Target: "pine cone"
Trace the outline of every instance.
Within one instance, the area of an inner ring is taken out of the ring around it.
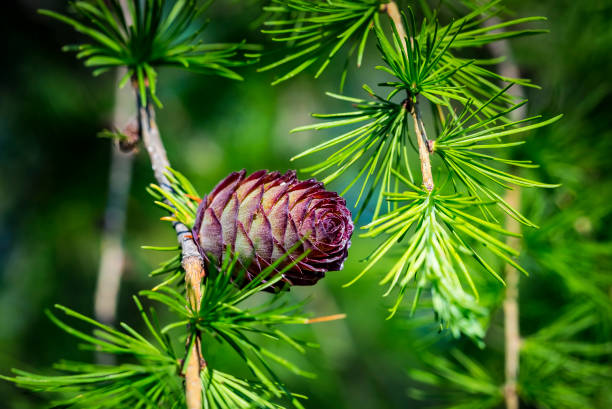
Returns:
[[[292,285],[313,285],[329,271],[341,270],[348,253],[353,225],[345,200],[336,193],[325,190],[322,183],[313,179],[302,181],[297,180],[295,171],[289,171],[283,175],[278,172],[258,171],[245,178],[246,170],[231,174],[219,183],[208,196],[204,197],[199,207],[193,230],[193,236],[204,259],[208,262],[215,261],[221,264],[228,245],[244,269],[249,281],[272,263],[280,258],[301,241],[299,247],[283,260],[277,271],[290,264],[298,256],[309,250],[308,255],[285,273],[282,280]]]

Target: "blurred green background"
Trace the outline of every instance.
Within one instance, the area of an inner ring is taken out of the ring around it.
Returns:
[[[57,0],[19,0],[3,6],[0,16],[4,55],[0,83],[0,373],[7,374],[13,367],[42,370],[61,358],[92,360],[89,352],[76,349],[76,341],[51,324],[42,312],[56,302],[93,316],[93,294],[97,273],[110,158],[110,141],[96,137],[97,132],[110,126],[115,95],[114,74],[95,78],[69,53],[60,52],[61,45],[76,42],[78,37],[70,28],[35,13],[38,8],[65,11],[66,2]],[[512,50],[523,75],[541,86],[542,90],[527,90],[529,113],[566,114],[561,122],[532,134],[520,154],[544,165],[538,172],[546,180],[564,184],[557,190],[527,195],[527,212],[540,224],[555,220],[554,228],[526,235],[526,262],[532,277],[521,280],[522,331],[529,333],[555,318],[562,307],[578,297],[562,273],[554,269],[597,272],[598,284],[610,303],[610,258],[612,123],[612,2],[603,0],[573,1],[566,0],[512,1],[505,2],[518,16],[547,15],[550,34],[512,41]],[[347,107],[325,96],[324,91],[337,91],[341,61],[316,81],[309,73],[275,87],[269,86],[273,73],[258,74],[252,66],[239,71],[246,79],[240,82],[160,69],[159,96],[166,107],[158,112],[158,122],[172,165],[188,176],[201,193],[207,191],[231,170],[285,169],[307,165],[307,161],[292,165],[288,158],[323,139],[326,134],[289,134],[289,129],[312,122],[309,113],[342,111]],[[344,271],[331,274],[316,287],[292,289],[294,299],[312,298],[305,310],[317,316],[345,312],[348,319],[301,329],[301,336],[321,344],[304,356],[291,356],[306,369],[319,374],[314,380],[281,373],[293,390],[309,395],[308,408],[418,408],[423,404],[410,400],[407,369],[419,365],[419,344],[429,344],[430,351],[445,351],[454,345],[485,360],[491,372],[503,378],[502,322],[495,313],[488,337],[490,348],[483,353],[468,341],[452,339],[447,333],[438,334],[433,326],[416,326],[403,315],[385,321],[389,301],[383,298],[376,274],[369,274],[350,288],[341,287],[363,267],[359,262],[376,243],[355,237]],[[174,245],[175,238],[144,189],[152,180],[148,157],[141,153],[136,160],[128,207],[125,247],[127,255],[118,313],[120,320],[139,325],[130,295],[155,283],[148,275],[160,260],[158,255],[142,250],[140,245]],[[256,1],[219,0],[209,13],[212,21],[204,36],[215,41],[265,42],[254,22],[260,11]],[[375,84],[380,75],[370,67],[379,62],[372,43],[362,70],[350,69],[345,95],[362,97],[361,84]],[[35,408],[45,406],[42,398],[0,381],[0,408]],[[204,349],[206,357],[223,365],[234,365],[214,344]],[[598,252],[576,252],[572,243],[588,243],[598,246]],[[610,333],[591,333],[593,340],[609,339]],[[550,263],[533,263],[545,252]]]

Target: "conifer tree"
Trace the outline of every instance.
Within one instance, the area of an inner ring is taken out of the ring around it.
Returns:
[[[317,161],[304,170],[327,182],[343,181],[343,194],[355,189],[356,217],[366,238],[385,237],[365,260],[366,265],[348,286],[365,274],[381,273],[381,284],[388,286],[384,295],[397,294],[389,310],[391,317],[403,308],[404,295],[412,293],[408,316],[414,316],[423,294],[429,292],[427,303],[432,308],[440,330],[447,330],[455,337],[465,335],[485,349],[485,334],[494,310],[503,306],[505,334],[504,377],[490,371],[475,359],[457,349],[448,357],[435,355],[435,345],[428,344],[419,356],[426,370],[410,369],[408,374],[417,385],[410,390],[411,398],[436,404],[432,407],[518,409],[520,401],[542,408],[605,407],[610,398],[603,385],[610,381],[609,336],[596,343],[585,341],[585,334],[609,322],[609,300],[604,301],[606,284],[588,286],[590,295],[579,304],[567,306],[559,319],[528,336],[521,336],[519,321],[519,274],[529,274],[517,261],[521,247],[527,247],[526,263],[541,265],[535,253],[546,246],[534,245],[529,238],[544,236],[553,223],[561,231],[557,219],[539,229],[538,222],[523,214],[524,198],[532,188],[556,188],[560,185],[536,180],[538,164],[513,152],[526,142],[525,138],[562,117],[523,116],[527,100],[517,98],[511,87],[539,87],[528,80],[498,74],[491,66],[503,62],[508,55],[493,55],[493,61],[470,57],[469,51],[488,45],[492,50],[506,49],[508,39],[546,33],[545,29],[523,27],[546,18],[530,17],[500,21],[506,11],[500,1],[462,2],[467,11],[443,23],[426,2],[418,2],[422,9],[400,8],[395,1],[294,2],[278,0],[270,10],[285,15],[267,22],[266,31],[275,41],[288,43],[287,56],[266,66],[262,70],[286,68],[275,82],[287,81],[311,65],[318,64],[317,78],[343,47],[347,49],[347,68],[354,57],[360,67],[371,31],[374,35],[382,63],[375,68],[387,74],[375,84],[363,84],[366,98],[327,93],[331,97],[352,104],[353,111],[312,115],[325,121],[297,128],[293,132],[341,128],[337,135],[292,158],[316,156]],[[568,272],[569,259],[557,264],[549,270],[563,273],[571,288],[584,272]],[[481,296],[476,283],[483,283],[483,272],[499,282],[501,290]],[[595,320],[592,299],[600,299],[606,314]],[[386,257],[392,260],[390,270],[377,268]],[[501,292],[504,301],[485,302]],[[342,92],[347,72],[346,67],[338,86]],[[415,341],[407,343],[419,351],[424,346]]]
[[[199,37],[205,25],[199,19],[210,3],[199,4],[195,1],[115,0],[107,3],[80,1],[72,3],[77,19],[46,10],[39,12],[70,25],[92,42],[64,48],[73,52],[99,75],[119,66],[127,71],[118,86],[131,84],[135,91],[136,131],[127,127],[125,132],[104,131],[104,135],[118,141],[124,149],[135,149],[141,142],[149,157],[156,182],[148,188],[157,205],[170,214],[161,219],[170,222],[176,234],[178,247],[145,246],[144,249],[177,253],[150,274],[166,278],[150,290],[143,290],[133,299],[149,332],[142,335],[125,322],[118,330],[61,305],[55,307],[67,317],[89,324],[94,330],[93,336],[66,323],[51,311],[46,313],[57,326],[84,342],[84,348],[128,358],[116,364],[94,364],[64,361],[55,366],[61,375],[41,375],[15,369],[15,377],[2,377],[22,387],[55,394],[53,405],[98,408],[166,407],[171,408],[279,408],[282,401],[300,409],[300,396],[290,392],[272,368],[272,362],[299,375],[310,375],[255,340],[255,336],[269,337],[303,352],[308,345],[283,332],[280,326],[315,323],[338,319],[342,314],[308,319],[301,311],[302,304],[289,304],[283,295],[289,285],[312,285],[329,270],[340,270],[346,257],[353,226],[345,201],[313,180],[300,182],[294,172],[285,173],[260,171],[245,177],[245,171],[232,173],[203,198],[182,174],[171,168],[155,117],[155,107],[163,107],[157,96],[157,66],[176,66],[193,72],[242,80],[234,68],[257,61],[247,55],[250,46],[243,44],[204,44]],[[242,359],[252,378],[234,376],[208,364],[204,356],[203,334],[224,343]],[[143,297],[166,306],[177,319],[162,326],[153,309],[146,311],[141,301]],[[275,293],[266,303],[254,307],[244,304],[250,297],[263,291]],[[185,341],[185,355],[176,351],[176,337]]]
[[[245,44],[205,44],[199,41],[202,28],[198,18],[207,6],[194,1],[128,0],[125,12],[118,0],[73,3],[77,18],[48,11],[41,12],[70,25],[92,42],[70,48],[98,75],[121,66],[127,69],[121,85],[131,84],[135,91],[138,136],[151,160],[155,181],[148,189],[176,232],[179,246],[147,248],[175,254],[151,275],[164,277],[162,282],[133,298],[150,333],[142,335],[125,323],[119,331],[59,305],[59,312],[96,327],[95,337],[76,329],[49,312],[49,319],[93,349],[130,358],[116,365],[60,363],[60,376],[39,375],[19,370],[8,380],[31,390],[56,393],[58,405],[92,407],[278,408],[286,404],[302,408],[301,396],[291,392],[271,368],[272,362],[296,373],[308,375],[278,354],[259,345],[253,334],[263,335],[303,351],[305,346],[280,330],[280,326],[333,320],[342,315],[307,319],[299,306],[282,302],[285,286],[316,283],[326,271],[341,270],[354,227],[341,196],[348,196],[357,235],[373,243],[361,270],[347,280],[347,287],[365,275],[378,275],[389,305],[388,319],[407,319],[415,329],[422,323],[419,314],[430,311],[436,325],[423,327],[431,333],[449,334],[460,347],[448,352],[435,343],[420,343],[412,331],[405,346],[420,351],[420,368],[407,368],[410,398],[445,408],[519,408],[519,401],[538,408],[604,408],[612,399],[605,386],[610,380],[609,297],[604,290],[611,286],[600,265],[574,263],[583,253],[598,261],[609,254],[609,248],[564,234],[568,225],[579,223],[580,206],[587,207],[598,198],[586,197],[575,209],[546,220],[551,211],[534,199],[561,186],[552,160],[537,163],[523,146],[529,138],[547,131],[561,116],[523,115],[527,102],[511,92],[518,87],[539,88],[529,80],[502,75],[497,66],[505,56],[482,57],[482,48],[519,37],[545,34],[544,17],[508,18],[501,0],[481,1],[462,0],[433,7],[423,0],[412,4],[390,0],[269,0],[264,7],[262,32],[271,40],[270,52]],[[307,165],[303,171],[342,193],[327,192],[317,181],[298,182],[295,173],[234,172],[203,198],[184,175],[171,168],[155,120],[155,107],[161,108],[156,67],[165,65],[241,81],[239,66],[257,63],[259,72],[275,71],[277,86],[311,71],[317,79],[344,56],[344,70],[337,80],[339,92],[326,94],[348,106],[342,113],[313,114],[318,122],[296,128],[292,132],[331,130],[335,135],[291,158]],[[554,274],[560,277],[574,302],[565,306],[557,318],[524,336],[519,325],[519,276]],[[241,357],[252,375],[248,379],[220,371],[207,365],[203,333],[222,341]],[[379,76],[363,86],[363,95],[344,95],[344,86],[353,69],[374,57]],[[504,309],[504,358],[486,355],[492,348],[486,334],[498,309]],[[145,311],[140,298],[160,303],[174,314],[177,320],[160,325],[153,310]],[[242,302],[260,291],[274,292],[267,304],[247,308]],[[312,218],[326,220],[323,237],[304,212],[312,208]],[[267,212],[267,203],[287,203],[287,212]],[[505,374],[489,370],[488,361],[502,360]],[[307,195],[313,195],[303,212],[292,205]],[[177,353],[173,337],[185,340],[185,354]],[[248,233],[241,218],[246,213],[251,221]],[[125,140],[127,135],[111,132],[110,137]],[[391,260],[391,268],[381,268],[383,260]],[[250,200],[255,185],[262,192]],[[542,150],[555,156],[553,145]],[[281,224],[283,241],[275,234]]]

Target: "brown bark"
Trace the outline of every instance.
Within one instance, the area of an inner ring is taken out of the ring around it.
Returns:
[[[182,265],[185,272],[187,295],[187,301],[192,310],[199,311],[201,300],[201,284],[205,273],[203,261],[189,229],[183,224],[175,221],[174,226],[181,249],[182,255]],[[154,108],[150,105],[146,107],[139,106],[139,118],[141,137],[150,159],[155,178],[162,189],[171,191],[170,184],[165,174],[170,165],[155,119]],[[202,357],[200,337],[198,333],[194,332],[188,343],[189,350],[187,354],[188,359],[185,365],[185,396],[188,409],[202,409],[202,384],[200,374],[204,361]]]
[[[412,115],[418,144],[421,167],[422,181],[426,189],[430,192],[433,190],[434,186],[430,160],[431,146],[430,141],[428,140],[424,126],[418,106],[418,102],[411,104],[410,114]]]
[[[520,355],[520,348],[519,307],[518,303],[519,289],[519,281],[520,275],[519,271],[510,264],[506,264],[505,270],[506,292],[505,298],[503,303],[504,319],[505,349],[505,385],[504,390],[506,405],[506,409],[519,409],[519,403],[517,389],[517,382],[519,369]],[[521,192],[519,187],[516,187],[512,190],[507,191],[505,198],[506,202],[515,209],[519,210],[521,201]],[[520,233],[520,223],[510,215],[506,215],[506,229],[513,233]],[[507,244],[513,248],[518,250],[520,246],[520,238],[510,236],[507,240]]]
[[[400,11],[395,1],[391,1],[388,3],[382,4],[379,11],[386,13],[391,19],[396,28],[396,29],[405,50],[407,46],[406,40],[408,36],[405,29]],[[412,46],[412,37],[410,40]]]

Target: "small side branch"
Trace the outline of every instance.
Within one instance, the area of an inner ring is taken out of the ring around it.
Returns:
[[[413,118],[419,151],[419,156],[421,165],[422,181],[425,188],[430,192],[434,189],[434,183],[431,168],[430,154],[433,152],[431,141],[428,140],[418,104],[417,96],[412,96],[408,91],[408,98],[405,102],[404,106],[410,113]],[[386,13],[392,21],[402,42],[403,47],[406,52],[408,47],[407,40],[408,36],[404,26],[401,14],[397,5],[393,0],[388,3],[381,5],[380,11]],[[413,47],[413,38],[410,36],[410,46]]]
[[[201,286],[205,273],[204,264],[190,231],[183,223],[176,222],[174,226],[182,253],[182,264],[185,274],[187,297],[187,302],[194,311],[198,311],[201,303]],[[139,104],[138,112],[141,135],[145,148],[150,158],[155,178],[162,189],[170,191],[171,187],[165,173],[170,166],[165,149],[155,119],[155,113],[153,107],[149,105],[145,107]],[[188,360],[185,366],[185,396],[188,409],[202,409],[202,384],[200,374],[204,364],[201,349],[201,337],[196,331],[188,341]],[[137,91],[137,100],[140,100]]]

